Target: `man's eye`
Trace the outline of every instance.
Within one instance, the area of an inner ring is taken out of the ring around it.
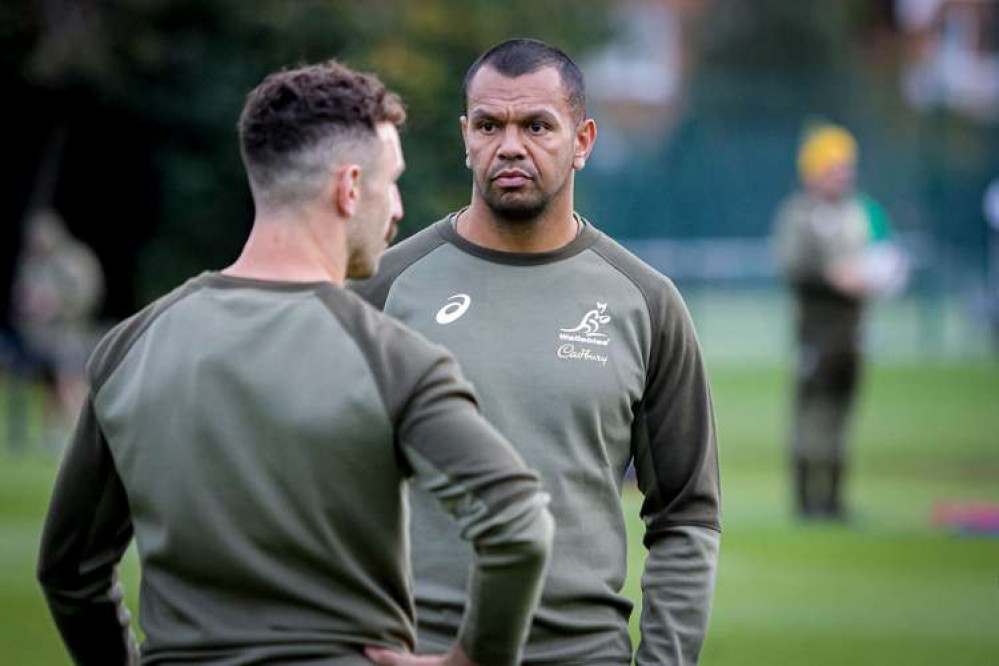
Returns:
[[[483,121],[480,125],[480,130],[484,132],[489,133],[493,132],[496,128],[495,124],[491,122],[487,121]]]
[[[539,120],[537,121],[531,121],[527,126],[528,131],[533,135],[543,135],[553,130],[550,124],[544,121]]]

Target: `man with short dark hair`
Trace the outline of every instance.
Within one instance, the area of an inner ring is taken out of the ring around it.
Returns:
[[[90,392],[57,482],[43,536],[38,572],[55,621],[74,660],[79,664],[121,665],[139,660],[114,570],[134,533],[142,568],[141,621],[146,637],[141,663],[362,665],[384,658],[401,665],[517,664],[545,569],[554,527],[536,476],[479,413],[473,394],[450,356],[342,289],[345,278],[371,276],[402,212],[396,181],[404,168],[397,127],[405,119],[401,102],[375,78],[330,62],[273,74],[249,95],[239,126],[242,152],[257,209],[252,232],[237,262],[220,272],[205,272],[118,326],[101,342],[88,364]],[[407,476],[444,504],[475,551],[466,617],[446,654],[430,658],[405,654],[415,647],[405,492]]]
[[[640,666],[696,663],[706,629],[719,543],[719,489],[714,423],[708,385],[695,332],[682,300],[671,282],[616,244],[573,211],[574,172],[583,168],[596,139],[596,123],[586,117],[583,77],[563,52],[535,40],[511,40],[489,50],[472,65],[465,80],[466,107],[461,128],[473,181],[471,204],[388,251],[379,275],[353,286],[374,304],[452,350],[481,394],[486,416],[513,442],[528,463],[540,471],[558,524],[552,562],[526,648],[524,664],[631,664],[633,652],[627,626],[633,604],[621,594],[627,567],[625,528],[620,499],[625,470],[633,460],[644,497],[645,544],[649,550],[643,577],[642,639],[636,655]],[[440,650],[459,631],[470,550],[455,539],[454,530],[430,513],[427,495],[414,491],[412,527],[420,651]]]

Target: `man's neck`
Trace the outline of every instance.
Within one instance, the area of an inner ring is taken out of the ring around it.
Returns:
[[[225,275],[283,282],[311,282],[326,281],[341,285],[345,283],[347,259],[346,239],[326,239],[324,248],[324,237],[316,233],[317,226],[324,222],[302,218],[282,219],[278,216],[258,216],[242,252],[234,263],[221,271]]]
[[[477,245],[499,251],[525,253],[538,253],[558,250],[572,241],[580,231],[581,224],[573,213],[571,197],[567,197],[564,202],[555,202],[535,219],[513,221],[498,216],[479,197],[473,197],[472,204],[457,217],[455,225],[456,232],[467,240]]]

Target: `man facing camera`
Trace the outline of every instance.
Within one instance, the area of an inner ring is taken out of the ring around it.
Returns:
[[[453,351],[482,397],[485,414],[541,474],[558,526],[551,565],[525,653],[524,664],[632,664],[633,653],[627,625],[633,604],[621,594],[627,568],[627,541],[620,497],[626,468],[634,462],[644,499],[641,510],[648,553],[642,578],[643,606],[637,664],[658,666],[696,663],[706,630],[719,544],[719,486],[714,421],[707,379],[695,330],[680,295],[670,281],[632,255],[573,211],[574,173],[584,168],[596,138],[596,124],[586,116],[583,78],[575,63],[559,50],[534,40],[511,40],[489,50],[470,67],[465,79],[465,109],[460,125],[472,178],[471,202],[388,252],[378,276],[354,286],[369,301]],[[455,531],[431,511],[429,494],[414,492],[412,529],[420,651],[438,651],[459,634],[466,605],[467,566],[474,556]]]

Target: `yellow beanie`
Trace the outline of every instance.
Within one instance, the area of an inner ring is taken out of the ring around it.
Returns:
[[[801,178],[806,182],[821,174],[829,168],[835,165],[855,162],[857,155],[857,145],[853,136],[844,128],[833,125],[823,125],[809,132],[801,145],[798,155],[798,167]]]

